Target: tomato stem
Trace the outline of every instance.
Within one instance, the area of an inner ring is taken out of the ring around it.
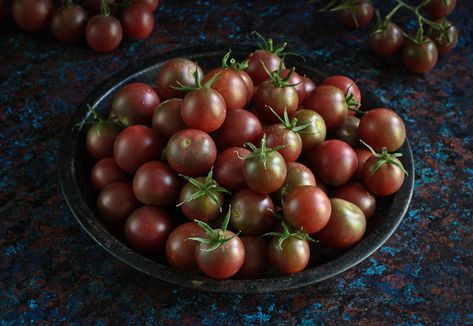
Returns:
[[[109,3],[105,0],[101,0],[101,6],[100,11],[102,16],[110,16],[110,8]]]
[[[394,159],[404,156],[403,155],[402,153],[395,153],[389,154],[385,146],[382,148],[381,153],[377,153],[372,147],[362,140],[360,138],[360,142],[363,143],[378,160],[373,168],[370,172],[368,179],[383,165],[387,163],[391,164],[398,167],[399,168],[407,175],[408,175],[407,171],[406,171],[401,162]]]

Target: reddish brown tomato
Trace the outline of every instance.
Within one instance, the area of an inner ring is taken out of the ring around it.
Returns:
[[[292,237],[285,240],[281,245],[282,251],[278,244],[278,238],[274,237],[271,241],[268,248],[268,254],[270,263],[276,270],[285,275],[287,275],[300,272],[306,268],[310,258],[310,249],[307,240],[302,240]]]
[[[345,98],[344,92],[338,88],[330,85],[321,85],[314,89],[314,90],[310,95],[305,102],[304,107],[306,109],[312,110],[320,114],[325,122],[326,128],[329,129],[336,129],[341,127],[347,116],[348,112],[348,107]]]
[[[130,247],[138,252],[148,256],[156,256],[165,246],[168,238],[173,228],[171,216],[165,211],[156,207],[144,206],[133,212],[127,220],[125,226],[125,238]]]
[[[378,160],[375,156],[371,156],[365,163],[362,170],[362,182],[370,191],[379,196],[388,196],[398,191],[404,182],[404,172],[399,167],[389,163],[384,164],[372,174],[373,171]],[[396,158],[392,158],[399,164],[402,163]]]
[[[223,97],[214,89],[202,87],[191,91],[184,97],[181,109],[181,117],[185,125],[190,128],[197,129],[207,132],[211,132],[216,130],[224,123],[227,112],[225,101]]]
[[[446,35],[442,34],[438,30],[432,29],[430,30],[429,35],[436,45],[438,50],[438,54],[444,54],[450,52],[456,45],[458,41],[458,31],[457,27],[450,22],[450,21],[445,18],[435,21],[441,24],[446,28]]]
[[[335,131],[336,138],[347,143],[353,147],[359,146],[360,142],[359,142],[357,130],[360,122],[359,118],[352,116],[348,116],[341,127]]]
[[[401,29],[396,23],[389,22],[387,26],[383,29],[379,29],[374,32],[370,36],[370,41],[371,49],[377,54],[381,56],[387,56],[392,55],[398,52],[402,47],[405,41],[405,39]]]
[[[167,145],[166,152],[166,157],[169,164],[175,172],[189,176],[194,177],[207,173],[215,162],[217,155],[217,150],[213,139],[206,133],[202,131],[194,129],[185,129],[174,134],[170,139]]]
[[[113,150],[115,141],[117,137],[121,132],[122,128],[116,125],[110,124],[95,124],[87,130],[86,141],[86,147],[88,152],[93,159],[98,160],[104,158],[113,156]]]
[[[79,5],[73,5],[69,7],[67,6],[62,6],[56,9],[53,15],[50,26],[52,31],[56,38],[63,42],[68,43],[75,43],[82,39],[85,32],[85,28],[88,18],[87,12]]]
[[[113,50],[118,47],[122,40],[123,34],[122,27],[119,20],[112,16],[95,15],[87,21],[85,33],[86,39],[90,47],[99,52],[109,52]]]
[[[139,206],[139,203],[134,196],[132,187],[129,183],[117,182],[105,186],[100,193],[97,199],[97,208],[102,218],[109,224],[113,226],[122,226],[131,213]]]
[[[122,11],[121,18],[121,23],[124,31],[126,35],[136,40],[145,38],[149,36],[153,30],[155,24],[154,17],[152,12],[147,5],[138,3],[129,6]]]
[[[239,73],[232,69],[226,68],[217,68],[210,71],[204,78],[202,84],[208,81],[217,74],[219,74],[217,80],[212,84],[211,88],[216,90],[223,98],[225,102],[227,110],[242,109],[245,107],[248,101],[248,87],[245,81],[241,78]]]
[[[170,99],[163,102],[158,106],[154,112],[152,119],[152,127],[155,132],[166,141],[175,133],[186,128],[185,124],[182,120],[180,111],[182,104],[182,99],[173,98],[175,99]]]
[[[266,67],[269,71],[273,71],[277,70],[281,62],[281,58],[277,55],[270,52],[266,50],[259,49],[251,53],[247,58],[248,62],[248,66],[246,69],[246,71],[251,78],[255,86],[257,86],[268,79],[269,77],[263,66],[262,61]]]
[[[253,82],[250,76],[243,70],[236,70],[236,71],[245,83],[247,87],[247,93],[248,97],[247,100],[247,104],[250,103],[251,100],[255,91]]]
[[[258,157],[246,158],[243,167],[243,178],[248,186],[252,189],[258,192],[267,193],[275,192],[283,185],[287,172],[286,164],[282,155],[276,151],[267,154],[265,160],[262,160]]]
[[[100,160],[96,163],[92,169],[91,174],[91,181],[94,188],[98,191],[102,190],[106,186],[112,183],[119,182],[125,182],[129,181],[130,177],[126,172],[120,169],[112,157],[108,157]]]
[[[261,278],[265,277],[267,273],[269,268],[268,249],[268,243],[263,239],[253,236],[242,236],[240,238],[244,246],[245,250],[245,257],[244,262],[242,266],[236,276],[242,279],[252,279]]]
[[[309,96],[312,91],[316,88],[316,84],[311,79],[306,76],[302,76],[301,78],[303,82],[305,94],[304,98],[301,100],[299,97],[299,104],[303,103],[303,100],[308,96]]]
[[[336,87],[340,89],[347,96],[352,95],[356,101],[361,103],[361,92],[359,88],[355,82],[351,79],[345,76],[341,75],[334,75],[336,76],[331,76],[325,79],[320,85],[328,85]]]
[[[297,92],[295,88],[291,86],[285,87],[279,87],[274,85],[273,81],[269,80],[260,84],[254,95],[253,102],[258,116],[268,122],[276,123],[278,120],[274,113],[267,106],[271,107],[279,116],[283,116],[285,109],[289,115],[297,110],[299,102]]]
[[[301,104],[303,101],[306,95],[305,87],[304,85],[304,81],[300,75],[296,72],[294,71],[288,81],[288,84],[297,85],[293,87],[295,88],[298,95],[299,104]],[[281,75],[282,78],[288,77],[287,76],[291,70],[289,69],[283,69]],[[315,84],[314,87],[315,89]]]
[[[402,51],[402,59],[407,68],[411,71],[417,73],[425,73],[429,71],[434,67],[437,62],[438,56],[438,52],[437,48],[435,44],[430,38],[426,38],[421,44],[416,43],[411,40],[406,41]]]
[[[132,0],[132,3],[140,3],[145,5],[153,12],[156,10],[159,4],[159,0]]]
[[[189,182],[182,188],[180,193],[179,200],[182,205],[180,206],[181,210],[185,216],[191,220],[199,220],[204,222],[208,222],[216,219],[220,213],[222,204],[224,201],[224,197],[222,193],[218,192],[214,193],[215,197],[217,197],[219,203],[215,202],[210,196],[204,195],[196,199],[188,201],[189,197],[196,193],[199,189]],[[206,177],[199,177],[195,179],[201,183],[205,183]]]
[[[350,183],[337,188],[332,192],[331,197],[343,199],[348,201],[354,204],[362,210],[364,214],[366,219],[368,219],[372,217],[376,209],[376,199],[374,195],[367,190],[364,186],[359,183]]]
[[[283,124],[275,124],[266,128],[264,132],[267,137],[267,143],[268,147],[274,148],[281,145],[287,145],[277,151],[283,156],[283,157],[286,162],[293,162],[297,160],[301,153],[302,149],[302,143],[301,136],[297,133],[284,126]]]
[[[345,9],[340,11],[340,18],[343,24],[348,27],[353,28],[359,28],[363,27],[367,25],[371,22],[373,16],[374,10],[373,6],[371,1],[361,1],[355,4],[352,9]]]
[[[42,29],[48,25],[54,9],[54,4],[52,0],[14,0],[12,4],[12,12],[13,18],[16,23],[19,27],[25,31],[30,32],[36,32]]]
[[[296,162],[287,163],[287,173],[286,178],[283,185],[278,192],[279,197],[283,199],[296,188],[307,185],[310,186],[316,186],[316,181],[314,176],[311,170],[304,165],[300,163]]]
[[[141,125],[133,125],[123,130],[116,139],[114,146],[113,152],[115,160],[120,168],[130,173],[136,172],[140,166],[149,161],[159,160],[161,155],[162,147],[159,137],[154,132],[151,128]]]
[[[250,151],[242,147],[233,147],[225,150],[219,154],[217,158],[214,166],[214,170],[215,180],[223,187],[232,192],[235,192],[244,187],[245,187],[245,183],[243,179],[242,170],[243,165],[245,161],[242,158],[250,153]]]
[[[452,12],[456,5],[457,0],[431,0],[424,8],[425,11],[431,16],[438,19],[447,16]]]
[[[302,142],[302,152],[308,152],[310,151],[320,144],[325,141],[326,135],[326,127],[325,122],[321,116],[321,115],[314,111],[302,109],[297,111],[290,116],[297,119],[297,126],[303,125],[309,123],[311,123],[303,131],[300,135]]]
[[[174,89],[173,87],[177,87],[181,85],[185,86],[194,87],[195,85],[195,80],[193,73],[197,70],[200,81],[204,75],[202,69],[194,62],[185,58],[175,58],[167,61],[161,66],[157,74],[156,83],[159,96],[163,99],[178,98],[182,98],[188,92]]]
[[[246,110],[237,109],[228,111],[225,121],[215,134],[216,143],[220,149],[225,149],[231,147],[238,147],[243,145],[248,142],[252,143],[258,140],[262,134],[262,125],[258,118],[252,113]]]
[[[359,148],[355,149],[355,151],[356,154],[358,159],[358,165],[357,170],[354,177],[354,180],[361,180],[362,176],[362,169],[364,164],[368,158],[372,156],[372,154],[368,149],[364,148]]]

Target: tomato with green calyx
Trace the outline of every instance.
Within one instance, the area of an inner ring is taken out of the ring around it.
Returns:
[[[343,24],[348,27],[353,28],[359,28],[363,27],[367,25],[371,22],[374,12],[374,8],[370,0],[361,0],[350,3],[347,8],[343,8],[340,12],[340,18]]]
[[[219,154],[215,162],[214,168],[216,181],[223,187],[227,189],[232,192],[235,192],[245,187],[246,185],[243,179],[242,168],[245,162],[242,158],[247,155],[251,153],[248,149],[241,147],[233,147],[225,150]]]
[[[86,40],[90,47],[99,52],[109,52],[118,47],[122,40],[123,36],[123,31],[122,26],[119,20],[113,16],[111,16],[111,7],[109,3],[105,1],[101,1],[100,6],[101,6],[100,13],[90,18],[87,22],[85,32]]]
[[[307,185],[310,186],[316,186],[316,181],[314,176],[312,172],[309,168],[302,164],[297,162],[291,162],[287,164],[287,174],[283,186],[279,189],[278,194],[279,198],[284,200],[286,196],[299,187]]]
[[[302,103],[305,98],[306,94],[305,86],[304,83],[304,79],[297,72],[290,69],[284,68],[281,72],[281,77],[284,78],[291,74],[291,75],[287,82],[290,84],[295,85],[294,87],[298,95],[299,105]],[[315,85],[314,83],[314,87],[315,89]]]
[[[167,61],[162,65],[160,67],[156,79],[156,83],[159,96],[163,99],[180,98],[184,97],[188,90],[175,89],[180,86],[187,86],[191,87],[195,85],[195,72],[199,77],[200,81],[204,75],[202,69],[194,62],[185,58],[174,58]]]
[[[86,136],[86,147],[87,151],[93,159],[98,160],[108,157],[113,156],[113,150],[115,141],[117,137],[123,130],[123,126],[119,123],[113,120],[99,120],[92,125],[88,130]]]
[[[377,27],[370,35],[370,42],[371,48],[377,55],[382,56],[388,56],[392,55],[396,53],[401,49],[404,44],[405,40],[404,35],[401,28],[396,24],[392,22],[388,22],[388,23]]]
[[[175,133],[181,130],[186,129],[186,126],[182,120],[180,111],[182,104],[182,99],[175,98],[164,101],[160,104],[156,109],[153,114],[152,121],[152,127],[155,132],[166,141]]]
[[[430,0],[432,1],[428,2],[424,8],[425,11],[431,16],[438,19],[447,16],[452,12],[456,5],[456,0]]]
[[[325,122],[321,116],[321,115],[314,111],[310,110],[302,109],[303,110],[298,110],[289,116],[293,119],[297,119],[296,127],[303,126],[309,123],[309,125],[303,129],[304,132],[299,134],[301,138],[302,142],[302,152],[309,152],[317,146],[325,141],[327,131]]]
[[[130,180],[130,175],[121,169],[116,163],[113,157],[107,157],[97,162],[92,169],[91,174],[91,182],[94,188],[98,191],[102,190],[106,186],[112,183],[119,182],[126,182]]]
[[[445,18],[438,20],[435,22],[441,24],[442,30],[431,28],[429,31],[429,35],[436,45],[439,54],[444,54],[450,52],[456,45],[458,41],[458,31],[457,27],[450,22],[450,21]]]
[[[268,244],[266,240],[253,236],[241,236],[240,238],[244,246],[245,252],[245,257],[244,262],[242,266],[236,275],[237,278],[244,279],[251,279],[262,278],[266,276],[270,267],[268,255]]]
[[[411,71],[417,73],[426,73],[430,71],[436,64],[438,59],[438,50],[434,42],[430,38],[426,37],[421,40],[416,40],[408,39],[405,43],[403,47],[402,54],[402,59],[406,67]]]
[[[376,200],[375,196],[371,193],[361,184],[356,182],[347,184],[335,189],[331,194],[331,197],[343,199],[353,203],[357,206],[362,210],[364,214],[366,219],[368,219],[372,217],[376,209]]]
[[[362,177],[362,169],[364,164],[368,158],[372,156],[372,154],[368,149],[364,148],[357,148],[355,149],[354,149],[358,159],[358,166],[355,174],[353,180],[359,181]]]

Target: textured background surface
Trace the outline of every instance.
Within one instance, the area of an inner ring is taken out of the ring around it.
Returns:
[[[113,54],[104,55],[95,53],[84,45],[66,46],[55,41],[49,31],[34,35],[24,34],[9,22],[0,26],[0,173],[0,324],[21,324],[27,322],[81,322],[101,325],[131,322],[155,324],[159,322],[194,324],[221,324],[233,321],[260,323],[339,324],[349,322],[368,324],[473,324],[472,250],[473,125],[472,56],[473,4],[462,0],[452,16],[461,33],[459,45],[451,54],[442,57],[432,72],[424,76],[409,74],[397,58],[386,61],[376,58],[366,45],[366,31],[351,31],[341,27],[337,18],[315,14],[312,6],[302,1],[163,1],[156,15],[157,25],[154,34],[144,41],[134,42],[127,41]],[[358,80],[362,89],[372,89],[405,119],[416,160],[416,190],[410,210],[397,232],[380,250],[358,266],[321,284],[290,292],[265,295],[220,295],[198,292],[161,283],[139,273],[119,262],[94,243],[80,228],[61,197],[57,179],[56,154],[63,125],[72,111],[94,87],[131,62],[164,51],[204,43],[252,43],[251,30],[257,30],[278,40],[288,40],[291,49],[336,66],[338,70]]]

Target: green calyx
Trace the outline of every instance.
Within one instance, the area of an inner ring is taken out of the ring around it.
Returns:
[[[200,249],[203,251],[209,252],[215,250],[225,243],[231,240],[236,237],[239,233],[235,234],[231,237],[225,238],[225,232],[228,226],[231,214],[231,205],[229,205],[229,208],[222,224],[221,228],[216,230],[212,229],[207,223],[197,220],[193,220],[206,232],[207,236],[205,237],[192,237],[188,239],[200,242],[206,244],[210,245],[210,248],[206,249]]]
[[[262,35],[255,31],[251,33],[256,36],[258,40],[258,47],[261,49],[265,50],[274,54],[279,55],[283,54],[285,52],[283,52],[287,45],[287,42],[283,42],[276,45],[273,44],[273,40],[271,38],[267,39],[265,39]]]
[[[79,127],[80,129],[86,124],[95,124],[97,127],[97,132],[100,137],[100,132],[103,125],[113,125],[117,126],[121,128],[125,128],[126,126],[117,118],[105,119],[101,118],[95,110],[96,109],[92,108],[88,103],[87,105],[87,109],[88,107],[89,112],[83,120],[79,123],[75,125],[75,127]],[[92,116],[92,120],[88,120],[90,116]]]
[[[222,59],[221,66],[223,68],[228,68],[239,71],[240,70],[245,70],[248,66],[249,61],[245,60],[241,62],[237,62],[236,59],[232,58],[230,59],[231,50],[229,50],[224,56]]]
[[[408,175],[407,171],[404,169],[403,164],[394,159],[404,156],[403,155],[402,153],[391,153],[393,154],[388,153],[386,148],[384,146],[382,149],[381,153],[378,153],[370,146],[367,143],[360,139],[360,142],[362,142],[378,160],[370,173],[368,177],[368,179],[383,165],[387,163],[395,166],[399,168],[407,175]]]
[[[293,87],[299,85],[302,81],[298,83],[294,84],[290,84],[288,81],[292,76],[295,71],[294,67],[290,70],[286,77],[282,78],[282,72],[284,61],[284,57],[280,62],[277,70],[272,72],[268,69],[262,60],[260,61],[265,71],[269,77],[269,78],[273,83],[274,86],[280,88],[289,87]]]
[[[289,117],[286,108],[284,111],[283,117],[280,117],[277,112],[274,111],[273,108],[268,105],[265,105],[266,107],[272,111],[272,112],[276,117],[284,126],[286,128],[296,133],[301,134],[316,134],[316,132],[311,132],[303,131],[312,124],[312,121],[309,122],[301,125],[297,125],[297,121],[298,122],[297,118],[290,119]]]
[[[110,8],[109,3],[105,0],[101,0],[100,12],[102,16],[110,16]]]
[[[273,213],[276,217],[281,220],[281,225],[284,231],[280,232],[271,232],[263,234],[261,237],[268,236],[278,237],[278,246],[281,251],[283,251],[282,245],[287,239],[292,238],[314,242],[317,242],[313,239],[306,233],[302,229],[297,230],[289,226],[286,222],[282,220],[282,216],[274,212]]]
[[[271,153],[288,146],[287,144],[278,146],[273,148],[271,148],[267,147],[267,139],[266,134],[263,134],[259,148],[254,145],[255,144],[249,143],[245,143],[245,147],[249,148],[252,152],[252,153],[246,155],[241,159],[248,160],[246,159],[257,158],[263,162],[264,168],[266,169],[267,156]]]
[[[221,71],[217,73],[210,79],[206,82],[203,84],[201,83],[200,78],[197,67],[197,62],[196,64],[196,68],[192,73],[193,78],[194,76],[194,81],[195,85],[193,86],[188,86],[184,85],[178,81],[175,82],[180,86],[170,86],[174,89],[181,91],[188,92],[197,89],[206,88],[210,88],[213,84],[219,77],[221,73]]]
[[[204,182],[201,182],[191,177],[180,174],[178,175],[185,179],[191,184],[197,188],[197,191],[183,201],[176,205],[178,208],[184,204],[197,199],[201,197],[206,196],[210,198],[214,202],[221,207],[222,204],[219,199],[216,195],[218,193],[225,193],[232,194],[228,190],[223,187],[219,186],[213,178],[213,166],[207,175]]]

